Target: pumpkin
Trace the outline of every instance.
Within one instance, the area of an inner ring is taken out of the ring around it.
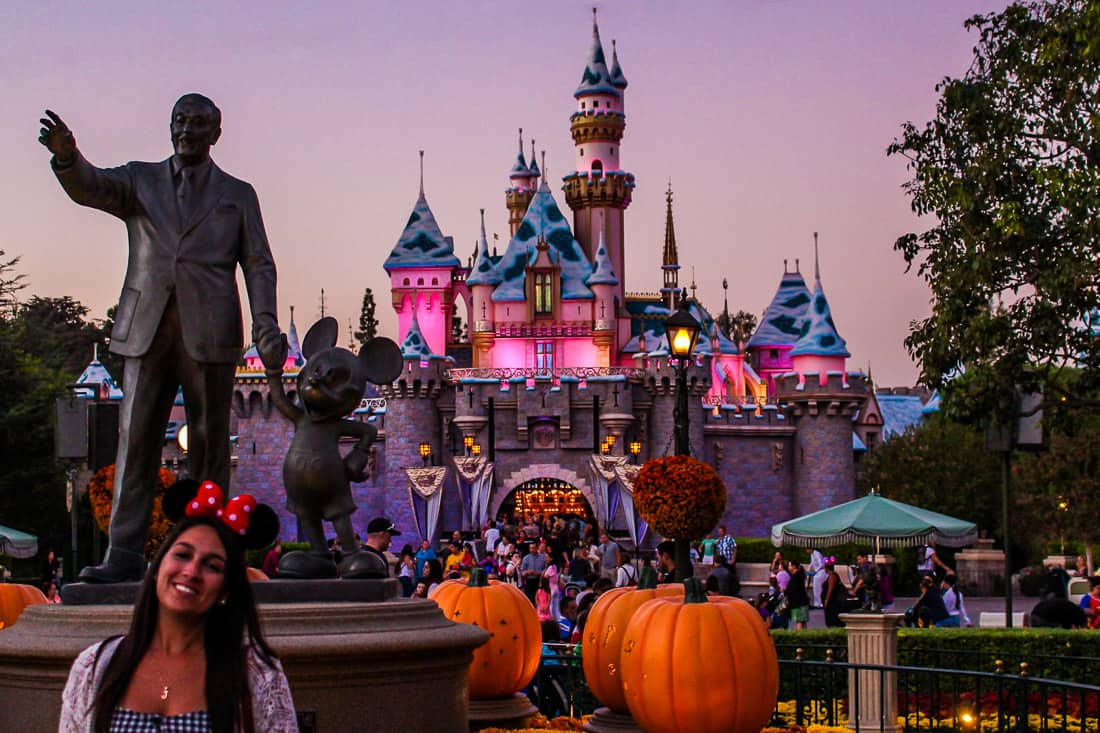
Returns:
[[[519,589],[509,584],[489,580],[484,570],[475,567],[469,580],[450,580],[442,583],[430,594],[448,619],[481,627],[490,634],[489,641],[474,651],[468,677],[469,696],[473,701],[510,697],[523,688],[532,680],[539,666],[541,653],[541,628],[533,605]]]
[[[247,565],[246,570],[246,576],[249,581],[266,581],[270,579],[262,570]]]
[[[616,588],[601,594],[589,611],[582,642],[582,657],[585,679],[591,691],[601,703],[617,713],[628,714],[628,709],[622,687],[621,668],[621,642],[628,623],[638,608],[644,603],[657,597],[682,596],[684,591],[683,584],[664,584],[658,587],[656,573],[652,567],[644,567],[641,573],[638,586]]]
[[[739,598],[715,596],[708,599],[698,578],[690,578],[684,582],[686,592],[683,599],[672,597],[658,598],[645,602],[632,617],[622,638],[622,684],[628,708],[635,722],[649,733],[758,733],[771,717],[777,697],[779,675],[777,654],[765,624],[752,606]]]
[[[47,602],[45,595],[36,587],[28,585],[4,583],[0,585],[0,628],[12,627],[26,606],[45,603]]]

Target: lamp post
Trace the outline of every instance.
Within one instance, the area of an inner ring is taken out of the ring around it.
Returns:
[[[432,452],[430,443],[426,442],[421,442],[419,445],[419,454],[423,461],[425,467],[429,466],[431,458]]]
[[[689,418],[686,374],[701,327],[697,320],[689,313],[686,290],[681,290],[677,309],[665,323],[671,355],[677,359],[676,374],[676,402],[674,412],[674,435],[676,455],[689,455]],[[691,576],[693,572],[690,559],[690,538],[675,538],[676,552],[677,580],[683,580]]]

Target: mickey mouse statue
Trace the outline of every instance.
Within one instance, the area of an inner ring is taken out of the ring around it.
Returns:
[[[301,349],[307,360],[297,379],[298,405],[289,400],[283,389],[282,367],[287,355],[284,335],[280,359],[264,360],[273,403],[295,426],[295,434],[282,467],[288,509],[297,516],[311,549],[286,553],[279,563],[280,578],[388,578],[388,569],[376,554],[360,549],[349,517],[356,509],[349,481],[364,481],[370,447],[378,431],[372,424],[344,418],[359,404],[368,383],[389,384],[399,376],[403,365],[400,350],[390,338],[373,338],[356,354],[336,346],[339,327],[334,317],[324,317],[308,330]],[[329,554],[321,520],[330,520],[346,553],[338,568]],[[339,442],[342,436],[358,437],[358,441],[345,458],[340,455]]]

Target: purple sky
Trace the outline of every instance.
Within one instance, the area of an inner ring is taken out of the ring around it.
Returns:
[[[508,229],[503,197],[520,127],[544,149],[556,199],[567,211],[559,182],[574,158],[568,123],[591,35],[591,2],[496,3],[484,2],[321,3],[267,2],[162,4],[109,1],[90,3],[6,3],[0,6],[0,80],[6,113],[0,119],[0,158],[10,171],[0,184],[0,248],[22,259],[32,294],[77,297],[99,318],[117,299],[127,256],[122,223],[68,202],[48,169],[48,154],[35,140],[42,108],[48,106],[69,122],[86,157],[102,166],[169,156],[168,119],[174,99],[187,90],[206,93],[224,110],[223,135],[213,154],[220,167],[256,186],[279,271],[280,320],[286,327],[290,304],[303,331],[318,314],[323,286],[329,315],[357,322],[364,287],[375,289],[384,335],[397,335],[382,263],[402,229],[417,196],[417,149],[426,149],[425,186],[428,202],[463,262],[473,250],[481,206],[503,252]],[[909,384],[917,374],[902,344],[909,322],[928,313],[928,291],[891,248],[896,236],[919,226],[899,186],[906,178],[904,162],[883,153],[906,119],[922,123],[934,113],[936,81],[966,71],[975,39],[961,27],[966,16],[1003,7],[1004,1],[840,2],[762,1],[668,3],[624,1],[598,3],[601,34],[609,54],[613,37],[628,81],[622,165],[638,179],[626,226],[631,292],[659,289],[665,184],[672,178],[682,283],[690,283],[694,264],[699,299],[715,313],[722,311],[722,278],[728,277],[730,308],[761,313],[775,291],[787,257],[812,278],[812,231],[820,231],[822,280],[839,330],[853,355],[850,368],[871,368],[879,385]],[[197,25],[202,39],[187,41]]]

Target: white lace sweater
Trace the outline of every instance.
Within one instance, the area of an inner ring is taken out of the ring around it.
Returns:
[[[63,694],[59,733],[91,733],[93,729],[92,703],[105,669],[120,642],[120,638],[94,644],[83,651],[74,661]],[[274,667],[267,666],[261,659],[254,648],[250,647],[248,657],[248,679],[250,688],[255,730],[267,733],[298,733],[298,728],[293,703],[287,680],[279,662],[274,659]],[[95,660],[97,651],[102,644],[104,647],[97,664]]]

